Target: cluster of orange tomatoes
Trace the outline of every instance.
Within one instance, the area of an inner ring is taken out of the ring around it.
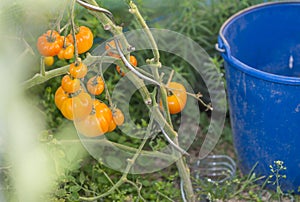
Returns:
[[[82,81],[86,77],[88,69],[84,63],[80,62],[78,64],[74,63],[70,64],[69,73],[62,78],[61,85],[57,90],[55,94],[55,103],[58,108],[65,117],[70,120],[73,120],[78,131],[82,134],[89,137],[93,137],[105,134],[107,132],[111,132],[118,126],[122,125],[124,122],[124,116],[121,110],[117,108],[112,108],[112,109],[98,99],[91,97],[94,96],[99,95],[105,90],[105,84],[101,76],[97,75],[90,77],[85,86]]]
[[[72,34],[68,34],[67,36],[61,36],[57,31],[53,30],[49,30],[39,37],[37,43],[37,48],[41,55],[45,56],[45,65],[50,66],[53,64],[54,60],[53,56],[57,56],[60,59],[70,59],[74,57],[74,50],[75,52],[74,43],[74,39]],[[93,43],[93,33],[89,28],[84,26],[80,26],[77,31],[75,35],[78,54],[81,54],[86,52],[92,47]]]
[[[68,73],[61,79],[61,85],[57,90],[55,94],[55,103],[57,107],[66,119],[73,120],[78,131],[85,136],[92,137],[99,136],[112,131],[118,126],[122,125],[124,122],[124,116],[121,110],[114,107],[110,108],[103,102],[102,102],[94,97],[101,94],[105,88],[105,84],[101,76],[97,74],[87,78],[88,68],[81,60],[76,58],[76,62],[70,64]],[[65,37],[60,35],[57,31],[50,30],[38,38],[37,44],[38,52],[46,58],[50,58],[56,56],[60,59],[70,59],[74,57],[74,40],[71,34]],[[92,47],[93,43],[93,35],[90,29],[84,26],[80,26],[75,36],[78,54],[84,53]],[[83,80],[87,80],[86,84]]]

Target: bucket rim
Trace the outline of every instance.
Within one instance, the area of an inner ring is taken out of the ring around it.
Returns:
[[[298,3],[300,6],[300,0],[289,0],[291,1],[274,2],[270,2],[262,3],[249,7],[238,12],[233,15],[224,22],[219,31],[219,39],[222,41],[218,43],[223,43],[223,47],[221,49],[218,45],[217,48],[221,53],[224,56],[229,59],[230,57],[231,61],[230,62],[237,68],[244,72],[256,77],[266,80],[278,83],[297,85],[299,85],[300,83],[300,77],[296,77],[279,75],[270,73],[256,69],[244,63],[238,59],[233,56],[230,55],[230,47],[228,42],[224,36],[223,33],[228,24],[238,17],[244,14],[260,8],[272,6],[276,5],[287,4]],[[227,54],[225,53],[228,52]]]

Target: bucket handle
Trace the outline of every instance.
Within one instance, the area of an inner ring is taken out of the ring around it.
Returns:
[[[224,48],[220,48],[218,43],[215,44],[215,48],[218,52],[223,53],[227,52],[226,51]]]
[[[215,44],[215,49],[222,54],[226,54],[227,57],[230,57],[231,56],[230,52],[230,48],[226,40],[222,34],[220,34],[218,38],[218,43]]]

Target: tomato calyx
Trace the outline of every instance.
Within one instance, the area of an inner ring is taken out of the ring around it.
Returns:
[[[78,96],[82,91],[82,89],[79,89],[79,90],[73,93],[70,93],[64,92],[69,96],[67,97],[72,98]]]
[[[105,84],[101,76],[97,75],[92,77],[88,80],[88,81],[86,86],[89,93],[95,95],[99,95],[103,92],[105,88]]]
[[[82,63],[80,58],[77,58],[75,62],[71,64],[70,65],[69,71],[71,75],[75,78],[76,78],[80,79],[85,77],[88,71],[88,69],[86,65],[83,62]]]
[[[91,84],[94,86],[97,86],[99,83],[97,79],[99,77],[97,76],[91,80]]]
[[[55,42],[57,37],[54,35],[54,30],[51,30],[49,35],[46,36],[47,41],[50,43],[54,43]]]

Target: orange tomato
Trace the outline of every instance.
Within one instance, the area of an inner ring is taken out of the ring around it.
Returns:
[[[58,109],[61,109],[62,104],[65,100],[69,98],[68,93],[65,92],[61,86],[56,90],[55,97],[55,103]]]
[[[69,71],[72,76],[72,77],[80,79],[81,78],[85,77],[87,73],[88,70],[86,65],[82,62],[81,62],[78,64],[74,63],[70,64],[70,66]]]
[[[79,90],[81,86],[80,84],[80,80],[75,78],[74,79],[69,76],[70,75],[66,75],[62,78],[61,85],[63,90],[68,93],[74,93]]]
[[[113,120],[117,126],[121,126],[124,122],[124,115],[120,109],[116,108],[113,110],[113,112],[112,117],[113,115]]]
[[[52,56],[48,56],[43,58],[44,62],[45,65],[48,66],[48,67],[53,65],[54,63],[54,57]]]
[[[112,112],[108,106],[104,103],[99,101],[100,100],[95,100],[94,103],[94,107],[95,111],[100,113],[100,114],[104,116],[108,123],[111,123],[109,122],[113,119],[113,115]]]
[[[110,109],[103,103],[98,100],[94,100],[93,105],[93,109],[91,113],[84,119],[76,122],[76,127],[79,132],[85,136],[90,137],[94,137],[102,135],[109,131],[109,127],[110,123],[112,120],[112,115]],[[106,110],[108,109],[109,111]]]
[[[89,137],[94,137],[102,135],[108,131],[108,124],[104,117],[100,116],[95,113],[89,114],[86,118],[81,121],[76,121],[75,124],[77,130],[83,135]]]
[[[84,26],[80,26],[78,31],[75,36],[76,38],[76,42],[79,55],[80,54],[87,52],[92,46],[93,44],[93,34],[91,30],[88,27]],[[74,44],[74,40],[72,34],[70,34],[67,36],[70,41]]]
[[[91,77],[88,81],[87,84],[87,88],[88,92],[89,92],[94,95],[99,95],[103,92],[105,85],[103,79],[99,76],[93,76],[95,77]]]
[[[116,126],[117,126],[113,119],[112,119],[109,124],[108,131],[106,132],[111,132],[115,130]]]
[[[168,106],[170,114],[176,114],[182,111],[184,108],[186,104],[187,99],[187,95],[185,87],[181,84],[176,82],[170,82],[167,87],[169,88],[169,90],[172,94],[167,97]],[[160,105],[162,106],[162,104],[160,101]]]
[[[58,54],[61,49],[63,45],[63,40],[59,33],[57,31],[53,30],[48,30],[48,31],[39,37],[37,41],[37,48],[41,55],[46,56],[54,56]]]
[[[92,100],[89,94],[85,92],[82,90],[78,92],[75,94],[70,94],[63,91],[62,87],[59,87],[56,92],[55,95],[55,103],[58,108],[64,116],[66,118],[70,120],[81,120],[88,116],[91,112],[92,110]]]
[[[70,42],[68,38],[62,37],[64,41],[64,44],[62,48],[59,52],[57,56],[58,56],[59,59],[69,59],[73,58],[74,54],[74,45]]]

